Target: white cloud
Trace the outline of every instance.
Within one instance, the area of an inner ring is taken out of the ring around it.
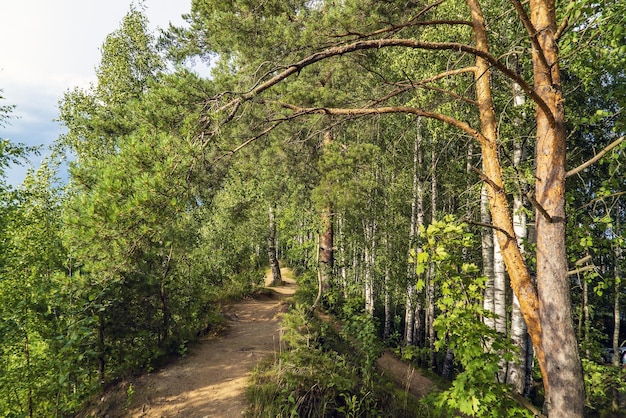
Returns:
[[[20,118],[13,120],[11,125],[4,129],[0,129],[0,137],[30,144],[51,144],[61,132],[60,126],[51,121],[57,117],[57,103],[65,91],[74,87],[86,87],[95,80],[95,68],[100,60],[100,48],[107,35],[118,28],[121,21],[130,8],[131,0],[31,0],[11,1],[5,0],[0,9],[0,71],[0,88],[5,99],[1,105],[17,105],[14,115]],[[144,0],[151,28],[166,28],[170,21],[176,25],[184,24],[181,15],[189,11],[191,0]],[[10,172],[8,182],[15,184],[21,181],[21,177]]]

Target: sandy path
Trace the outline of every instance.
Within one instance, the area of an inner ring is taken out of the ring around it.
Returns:
[[[107,391],[102,397],[98,405],[81,413],[78,417],[143,417],[147,418],[178,417],[198,418],[211,417],[241,417],[247,406],[246,388],[252,370],[262,359],[273,356],[278,350],[280,338],[280,316],[287,308],[284,298],[294,294],[296,286],[290,269],[282,268],[284,285],[270,289],[275,296],[265,296],[235,303],[224,309],[230,330],[220,337],[208,337],[198,342],[185,357],[155,372],[138,377],[132,381],[132,396],[128,395],[131,382],[125,382]],[[435,386],[430,380],[387,352],[377,361],[382,374],[388,374],[401,387],[420,399]]]
[[[430,393],[436,387],[430,379],[424,376],[415,368],[399,359],[387,349],[377,361],[378,368],[383,375],[387,375],[400,387],[412,394],[417,398],[420,399]]]
[[[281,313],[287,309],[283,297],[294,294],[296,282],[289,277],[289,272],[285,272],[287,277],[283,286],[272,288],[276,295],[250,299],[235,303],[224,310],[230,327],[224,335],[217,337],[208,337],[195,345],[188,355],[161,370],[139,377],[132,382],[134,394],[128,398],[128,383],[116,391],[115,398],[103,402],[108,407],[93,412],[97,417],[186,417],[191,418],[214,417],[240,417],[247,407],[246,388],[251,372],[258,362],[278,351]]]

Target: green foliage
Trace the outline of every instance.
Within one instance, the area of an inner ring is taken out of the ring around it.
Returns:
[[[345,339],[354,341],[355,349],[361,359],[361,375],[364,383],[368,389],[373,390],[376,382],[374,380],[376,365],[376,361],[382,353],[382,349],[378,337],[378,328],[375,320],[372,316],[365,313],[360,313],[354,312],[345,305],[342,317],[345,319],[344,325],[341,330],[341,336]]]
[[[326,324],[311,319],[304,309],[296,309],[283,316],[285,332],[282,342],[286,345],[280,355],[275,361],[260,365],[255,372],[248,392],[251,408],[248,412],[248,416],[259,417],[292,416],[303,417],[324,417],[339,416],[362,417],[413,417],[428,416],[417,404],[415,399],[393,389],[393,385],[377,377],[375,387],[364,381],[362,357],[351,350],[352,343],[336,333]]]
[[[131,110],[136,105],[135,101],[147,90],[149,83],[157,79],[160,71],[164,68],[164,64],[155,49],[155,41],[149,31],[147,19],[141,10],[131,9],[122,22],[119,29],[111,33],[103,44],[101,61],[96,71],[98,82],[87,89],[76,88],[66,93],[60,103],[60,120],[68,128],[68,132],[61,136],[59,144],[70,149],[81,160],[93,158],[97,159],[114,152],[121,136],[132,131],[135,128]]]
[[[434,279],[439,286],[441,294],[436,303],[440,313],[435,320],[434,325],[438,339],[434,347],[439,350],[445,348],[451,349],[461,369],[454,379],[449,389],[434,396],[433,402],[443,411],[456,410],[470,416],[491,417],[514,416],[531,416],[530,412],[517,406],[509,396],[511,389],[507,386],[496,381],[495,377],[500,367],[501,358],[508,362],[513,358],[511,343],[507,341],[506,336],[501,335],[482,321],[484,317],[492,314],[484,309],[482,303],[482,294],[487,279],[479,274],[477,266],[463,261],[463,248],[468,248],[474,245],[472,234],[467,231],[467,224],[456,221],[455,216],[449,215],[438,221],[434,221],[426,228],[422,227],[419,232],[423,252],[418,255],[416,267],[419,278],[430,268],[434,268]]]
[[[591,414],[595,415],[600,414],[616,414],[613,403],[616,396],[619,397],[626,393],[626,384],[623,379],[624,375],[624,370],[620,367],[615,367],[611,365],[603,365],[587,359],[582,359],[585,378],[585,385],[587,400],[586,405]],[[622,405],[621,413],[625,412]]]
[[[0,402],[0,416],[32,414],[43,416],[63,415],[69,412],[80,403],[85,392],[91,390],[94,382],[80,374],[84,369],[84,359],[89,355],[91,348],[78,344],[84,335],[84,322],[80,323],[74,315],[73,285],[64,275],[66,254],[61,237],[61,194],[54,186],[56,179],[52,164],[48,162],[37,171],[28,173],[23,185],[4,197],[9,204],[3,214],[3,221],[7,223],[3,231],[3,249],[0,265],[0,393],[6,394]]]

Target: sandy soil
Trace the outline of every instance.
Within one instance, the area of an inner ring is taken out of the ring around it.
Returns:
[[[252,370],[259,361],[277,352],[280,338],[280,317],[287,307],[284,299],[295,292],[295,282],[290,276],[290,272],[284,271],[284,285],[272,288],[274,295],[245,300],[226,307],[224,313],[228,320],[228,332],[218,337],[207,337],[192,348],[187,356],[160,370],[121,384],[104,394],[97,407],[83,416],[112,417],[187,417],[192,418],[215,417],[241,417],[247,406],[245,389]],[[128,395],[131,383],[133,394]]]
[[[101,417],[105,418],[124,417],[148,418],[175,417],[197,418],[212,417],[241,417],[247,407],[246,388],[251,372],[258,362],[278,352],[281,331],[280,316],[289,307],[284,300],[294,293],[296,286],[289,269],[281,269],[283,276],[283,285],[271,289],[272,294],[235,303],[225,308],[224,314],[228,320],[228,332],[218,337],[207,337],[191,349],[188,355],[158,371],[138,377],[132,381],[125,381],[106,391],[94,407],[82,413],[79,417]],[[434,386],[432,382],[387,352],[377,363],[383,372],[389,374],[398,385],[418,397],[422,397]]]
[[[435,386],[433,382],[428,378],[420,374],[418,370],[397,358],[395,355],[387,349],[377,361],[377,365],[382,375],[387,375],[400,387],[404,389],[418,398],[426,396]]]

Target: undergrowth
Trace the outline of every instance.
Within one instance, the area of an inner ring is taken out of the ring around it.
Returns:
[[[395,387],[393,383],[374,373],[370,357],[352,341],[341,336],[325,323],[311,316],[306,308],[297,307],[283,317],[284,334],[282,339],[280,352],[274,358],[260,364],[255,370],[248,392],[250,408],[246,416],[253,417],[422,417],[430,416],[414,397]]]

